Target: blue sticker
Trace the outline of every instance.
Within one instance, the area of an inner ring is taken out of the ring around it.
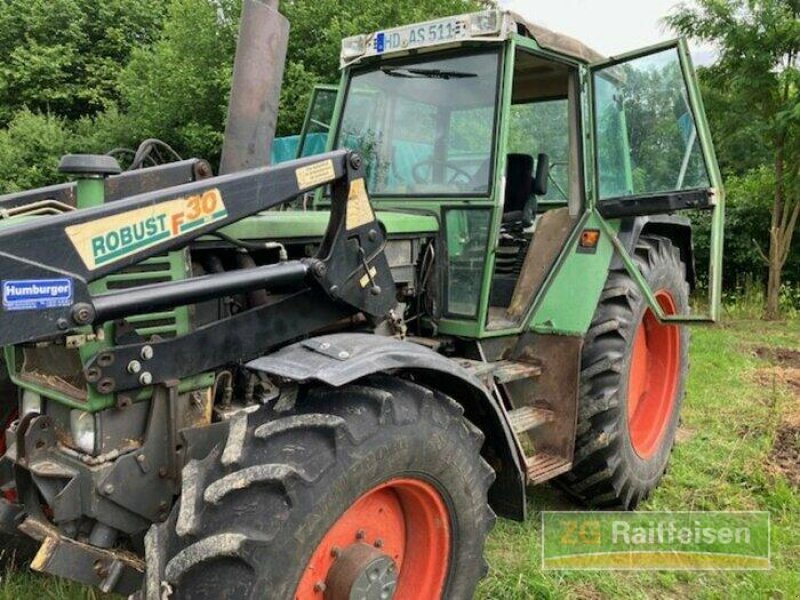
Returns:
[[[71,279],[47,279],[43,280],[8,280],[2,282],[2,296],[3,308],[8,311],[39,310],[68,306],[72,304],[73,296],[73,283]]]
[[[377,33],[376,40],[376,53],[383,53],[385,49],[385,32],[381,32]]]

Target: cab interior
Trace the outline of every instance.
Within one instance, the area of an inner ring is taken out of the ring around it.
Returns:
[[[503,212],[496,250],[491,292],[486,326],[490,331],[517,327],[527,312],[575,226],[582,207],[582,190],[580,178],[580,105],[578,71],[573,66],[545,58],[523,49],[518,49],[515,56],[510,123],[506,151],[506,171]]]

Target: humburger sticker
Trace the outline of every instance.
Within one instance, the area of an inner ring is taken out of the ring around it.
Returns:
[[[113,263],[167,240],[177,237],[209,224],[222,220],[228,216],[220,191],[215,188],[198,195],[173,200],[86,223],[68,227],[64,230],[90,271]]]

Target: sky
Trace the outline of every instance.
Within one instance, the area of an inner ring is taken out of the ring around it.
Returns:
[[[675,0],[501,0],[500,5],[520,14],[529,20],[553,30],[573,36],[602,53],[609,56],[636,49],[674,38],[674,34],[659,21],[679,2]],[[705,65],[713,61],[714,55],[712,48],[691,44],[694,62]]]

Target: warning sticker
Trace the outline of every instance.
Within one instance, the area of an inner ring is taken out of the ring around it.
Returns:
[[[321,162],[315,163],[311,165],[297,169],[295,174],[297,179],[298,187],[302,190],[308,189],[335,179],[335,171],[333,161],[329,159]]]
[[[73,283],[71,279],[6,280],[2,282],[2,298],[3,308],[8,311],[33,310],[41,310],[68,306],[72,304],[73,296]]]
[[[346,223],[346,229],[349,231],[366,224],[373,222],[375,218],[371,208],[366,190],[365,183],[363,178],[358,178],[351,182],[348,197]]]

